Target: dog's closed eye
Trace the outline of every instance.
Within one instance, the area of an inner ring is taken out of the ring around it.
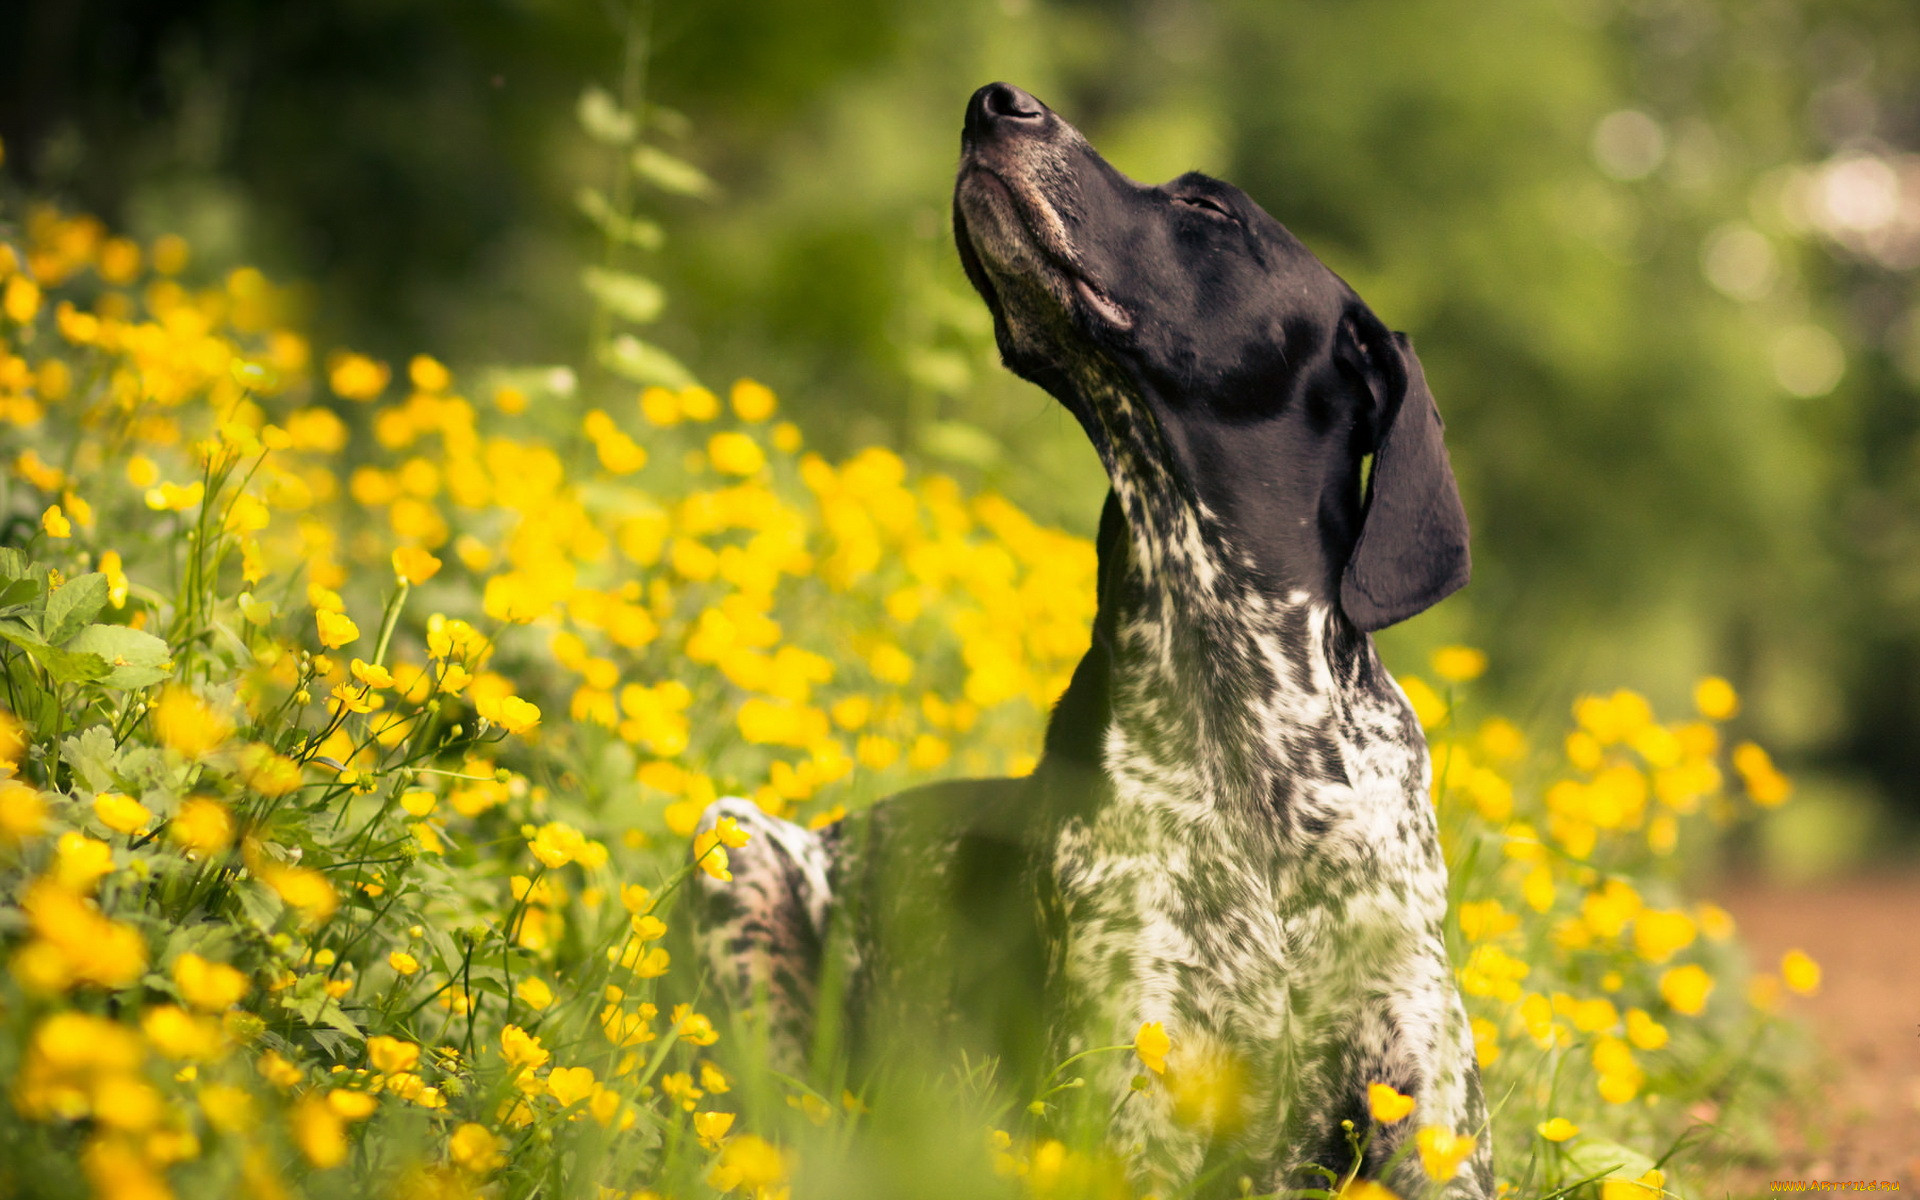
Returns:
[[[1231,211],[1223,204],[1208,196],[1196,194],[1174,196],[1175,203],[1201,210],[1217,218],[1221,218],[1232,221],[1236,219]]]

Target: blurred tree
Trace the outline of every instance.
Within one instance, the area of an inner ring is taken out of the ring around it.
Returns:
[[[1572,689],[1632,679],[1674,700],[1696,672],[1728,670],[1752,699],[1745,720],[1804,766],[1872,783],[1920,810],[1920,325],[1912,272],[1920,262],[1920,11],[1903,0],[1295,0],[866,0],[808,7],[742,0],[645,6],[357,0],[289,9],[252,0],[49,0],[29,5],[0,49],[0,135],[29,186],[151,231],[187,231],[213,264],[245,257],[313,283],[320,337],[395,356],[423,347],[463,362],[579,357],[587,312],[576,271],[594,252],[572,195],[605,172],[605,155],[574,127],[574,99],[589,81],[615,87],[625,24],[645,23],[650,95],[690,116],[692,133],[674,147],[718,181],[717,196],[656,201],[672,237],[649,264],[671,299],[653,338],[708,376],[760,375],[830,450],[877,438],[1000,487],[1049,518],[1087,529],[1097,508],[1098,471],[1070,419],[995,366],[988,327],[953,258],[945,214],[962,102],[979,82],[1011,78],[1055,105],[1130,174],[1155,182],[1194,166],[1240,182],[1418,343],[1439,397],[1478,536],[1476,586],[1389,641],[1401,662],[1442,639],[1488,644],[1509,701],[1559,705]]]

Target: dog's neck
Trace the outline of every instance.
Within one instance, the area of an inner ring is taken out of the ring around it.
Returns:
[[[1100,603],[1094,655],[1102,656],[1102,714],[1084,708],[1093,684],[1075,680],[1082,695],[1063,699],[1062,716],[1101,726],[1099,754],[1111,772],[1116,752],[1139,769],[1186,774],[1180,789],[1220,806],[1283,807],[1289,780],[1343,775],[1333,728],[1354,692],[1379,686],[1381,675],[1369,639],[1346,622],[1324,586],[1325,564],[1309,563],[1277,586],[1273,571],[1236,542],[1234,531],[1180,475],[1143,398],[1108,375],[1080,381],[1083,419],[1109,473],[1114,493],[1101,523]]]

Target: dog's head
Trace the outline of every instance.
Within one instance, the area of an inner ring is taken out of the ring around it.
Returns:
[[[1127,471],[1125,442],[1217,518],[1235,547],[1277,585],[1333,595],[1353,625],[1371,631],[1413,616],[1466,583],[1469,532],[1442,440],[1440,418],[1406,337],[1389,331],[1346,284],[1238,188],[1194,172],[1157,187],[1135,183],[1107,163],[1072,126],[1017,87],[996,83],[980,89],[968,104],[954,208],[956,240],[967,274],[992,310],[999,347],[1009,368],[1053,393],[1085,426],[1112,472]],[[1111,411],[1114,385],[1145,408],[1150,429],[1140,430]],[[1370,454],[1374,464],[1362,497],[1362,462]]]

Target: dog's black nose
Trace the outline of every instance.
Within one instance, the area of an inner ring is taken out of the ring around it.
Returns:
[[[971,98],[966,113],[963,136],[969,141],[978,141],[1015,128],[1037,129],[1043,126],[1048,113],[1046,106],[1021,89],[1003,82],[994,82],[978,89]]]

